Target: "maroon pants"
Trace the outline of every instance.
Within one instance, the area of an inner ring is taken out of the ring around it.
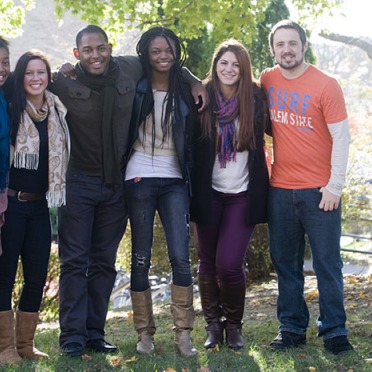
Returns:
[[[246,251],[255,225],[245,225],[245,219],[247,204],[247,198],[246,193],[232,194],[227,194],[214,192],[212,209],[211,212],[214,218],[213,225],[209,226],[196,224],[198,243],[199,269],[199,274],[206,275],[217,275],[220,282],[231,287],[236,287],[245,284],[244,262]]]

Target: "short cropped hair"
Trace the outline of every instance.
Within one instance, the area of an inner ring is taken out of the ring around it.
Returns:
[[[99,34],[103,37],[106,42],[108,42],[108,37],[106,33],[101,27],[94,25],[88,25],[80,30],[77,34],[76,37],[76,47],[78,48],[81,42],[83,36],[86,34],[98,33]]]
[[[271,48],[273,48],[273,44],[274,34],[275,34],[277,30],[284,28],[285,29],[293,29],[297,31],[300,37],[300,39],[303,46],[307,41],[307,39],[305,31],[301,26],[294,22],[290,20],[281,20],[273,26],[269,35],[269,43]]]

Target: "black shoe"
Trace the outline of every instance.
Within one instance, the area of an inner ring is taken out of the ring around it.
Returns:
[[[324,340],[324,345],[325,349],[336,355],[349,351],[353,350],[353,347],[348,340],[347,336],[343,335],[339,336]]]
[[[82,345],[76,342],[70,342],[72,343],[68,343],[62,347],[62,353],[67,356],[72,357],[81,357],[83,354],[84,349]]]
[[[306,334],[298,334],[290,332],[282,331],[278,333],[278,335],[270,344],[271,347],[276,350],[283,350],[294,347],[297,347],[306,343]]]
[[[87,348],[91,350],[96,352],[107,353],[113,353],[117,351],[117,347],[107,342],[103,339],[92,339],[94,340],[89,340],[87,344]]]

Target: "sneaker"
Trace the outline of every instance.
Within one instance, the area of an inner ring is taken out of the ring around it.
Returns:
[[[306,343],[306,334],[299,334],[290,332],[282,331],[278,333],[278,335],[270,344],[271,347],[276,350],[283,350],[294,347],[297,347]]]
[[[343,335],[342,336],[338,336],[334,337],[324,340],[324,345],[325,349],[336,355],[349,351],[353,350],[353,347],[348,340],[347,336]]]

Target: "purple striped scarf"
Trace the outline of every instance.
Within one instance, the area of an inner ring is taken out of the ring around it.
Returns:
[[[236,161],[236,151],[237,139],[234,120],[239,116],[239,102],[237,96],[234,96],[226,101],[220,91],[215,91],[215,98],[217,106],[217,110],[215,112],[219,126],[217,144],[217,151],[218,159],[221,168],[226,168],[226,163],[229,161]]]

